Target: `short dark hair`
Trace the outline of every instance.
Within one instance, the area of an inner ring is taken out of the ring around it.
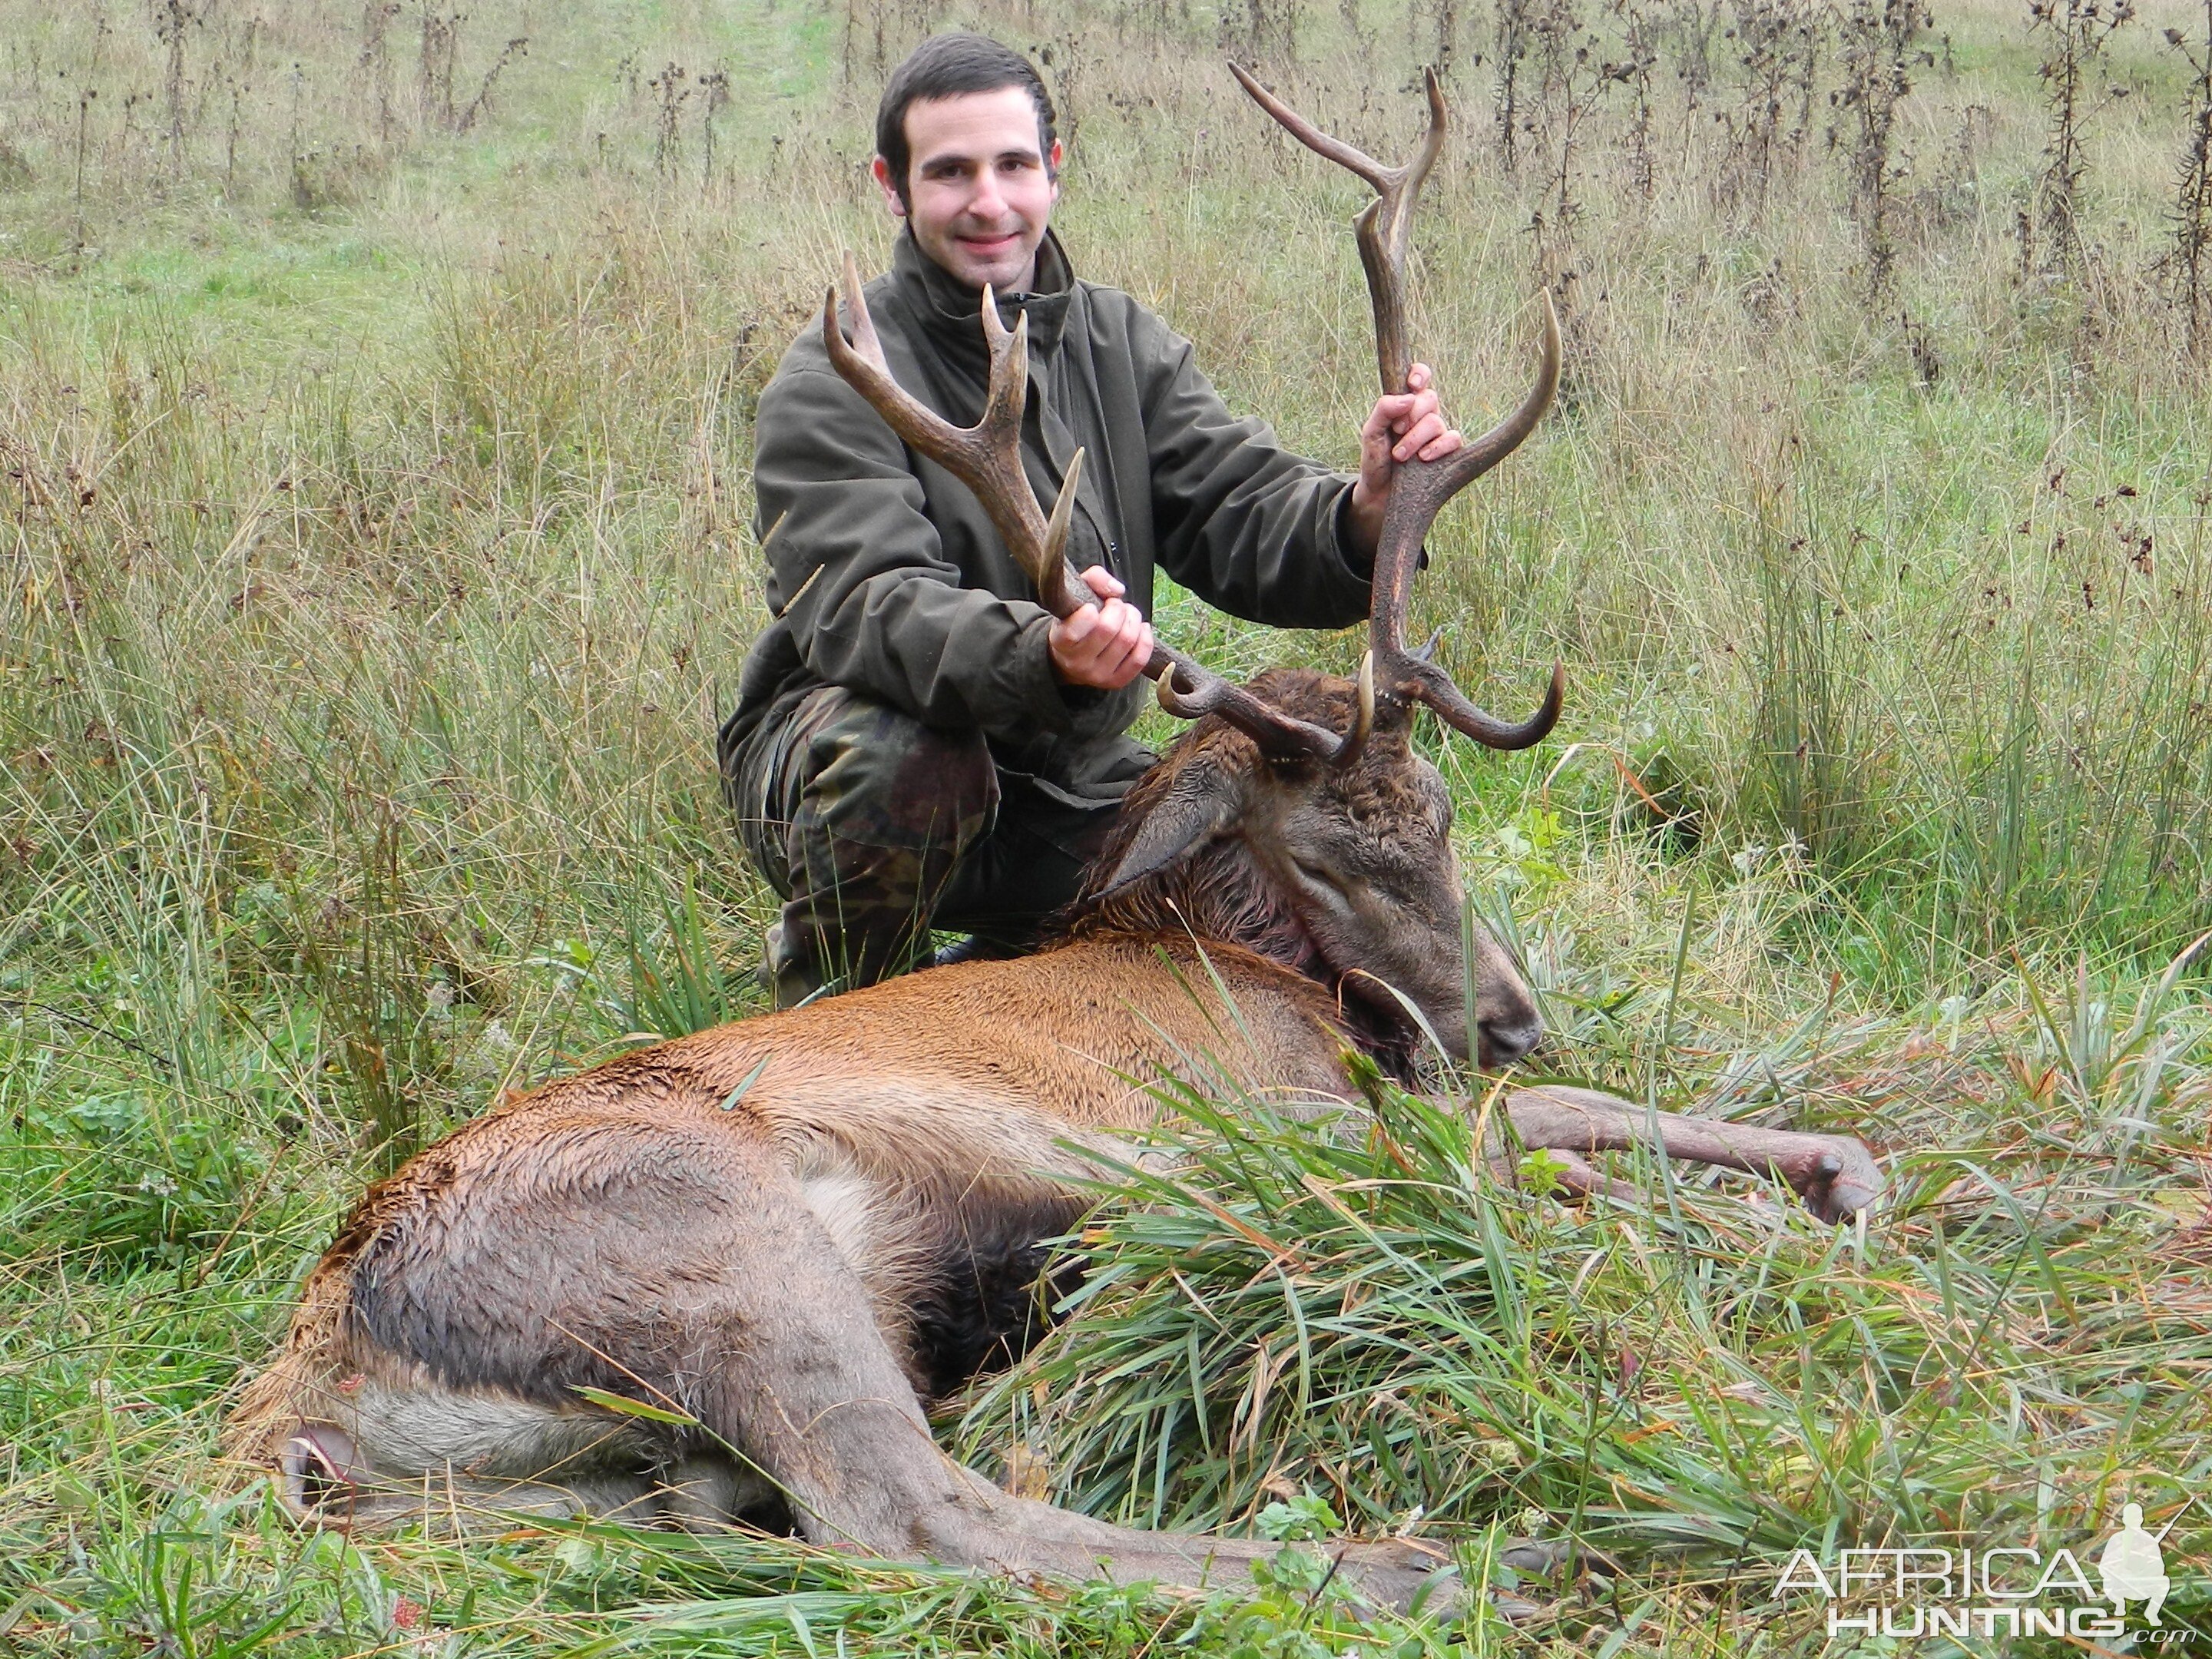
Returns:
[[[1049,174],[1052,171],[1051,151],[1056,137],[1056,112],[1039,73],[1024,56],[986,36],[964,30],[936,34],[922,41],[891,73],[879,105],[876,125],[876,150],[886,162],[902,203],[907,202],[911,152],[903,122],[911,104],[1018,87],[1028,91],[1036,111],[1040,153]]]

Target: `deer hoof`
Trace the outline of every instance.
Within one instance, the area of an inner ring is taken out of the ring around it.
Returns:
[[[1529,1625],[1541,1620],[1545,1610],[1540,1605],[1521,1597],[1503,1594],[1493,1594],[1490,1598],[1491,1606],[1510,1623],[1516,1626]]]
[[[1825,1145],[1816,1156],[1784,1160],[1782,1171],[1814,1214],[1826,1223],[1845,1223],[1873,1207],[1886,1185],[1871,1153],[1859,1140],[1847,1137],[1820,1137]]]

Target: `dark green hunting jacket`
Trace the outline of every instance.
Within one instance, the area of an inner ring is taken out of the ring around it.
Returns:
[[[911,451],[830,366],[816,322],[799,334],[761,396],[757,421],[757,526],[769,567],[767,597],[775,618],[750,651],[720,748],[726,777],[746,740],[824,683],[862,691],[937,727],[982,730],[999,763],[1085,803],[1118,796],[1141,751],[1123,735],[1151,688],[1145,680],[1115,694],[1063,686],[1048,663],[1050,621],[973,494],[947,471]],[[1039,253],[1039,292],[1000,302],[1029,316],[1030,374],[1023,458],[1039,500],[1050,507],[1075,449],[1086,451],[1067,554],[1077,568],[1104,563],[1149,617],[1156,566],[1220,609],[1279,627],[1338,629],[1362,620],[1369,606],[1369,561],[1340,544],[1338,521],[1351,477],[1286,453],[1262,422],[1231,416],[1182,339],[1127,294],[1075,279],[1055,238]],[[979,298],[900,234],[890,272],[869,284],[866,296],[894,377],[924,403],[963,427],[980,418],[988,377]]]

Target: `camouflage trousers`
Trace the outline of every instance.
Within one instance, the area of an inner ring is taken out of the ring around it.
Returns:
[[[1074,897],[1084,869],[1104,842],[1117,802],[1082,800],[1042,780],[1000,768],[981,732],[938,731],[860,694],[835,685],[812,690],[782,716],[766,719],[728,759],[726,785],[745,851],[786,902],[769,938],[766,967],[779,1007],[823,990],[851,989],[908,969],[927,952],[933,927],[975,934],[988,954],[1012,955],[1033,945],[1045,920]]]

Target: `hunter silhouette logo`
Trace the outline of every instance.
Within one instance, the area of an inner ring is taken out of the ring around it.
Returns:
[[[2115,1618],[2124,1619],[2129,1600],[2144,1600],[2142,1617],[2145,1626],[2156,1626],[2160,1621],[2160,1611],[2171,1586],[2165,1571],[2161,1544],[2175,1523],[2172,1521],[2154,1536],[2143,1529],[2141,1505],[2130,1502],[2123,1508],[2123,1528],[2106,1541],[2097,1562],[2106,1598],[2112,1601]]]
[[[1794,1553],[1775,1583],[1778,1600],[1810,1593],[1823,1601],[1826,1634],[1909,1639],[1945,1635],[1958,1640],[2058,1637],[2093,1644],[2119,1638],[2129,1632],[2130,1603],[2139,1603],[2140,1641],[2158,1645],[2188,1639],[2188,1628],[2166,1629],[2160,1617],[2172,1586],[2161,1547],[2179,1516],[2154,1534],[2144,1529],[2142,1505],[2131,1502],[2123,1507],[2120,1528],[2095,1548],[2051,1550],[2006,1546],[1969,1548],[1897,1547],[1848,1548],[1825,1560],[1803,1548]]]

